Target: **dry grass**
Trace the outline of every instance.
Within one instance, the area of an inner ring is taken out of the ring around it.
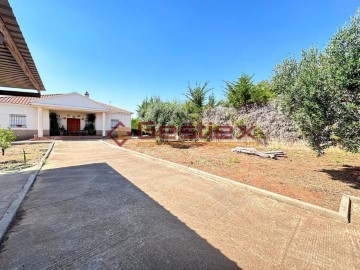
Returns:
[[[176,146],[164,144],[159,145],[152,141],[129,140],[124,147],[167,160],[205,171],[287,196],[332,209],[337,211],[343,193],[360,197],[360,154],[354,154],[346,152],[338,148],[332,148],[327,150],[324,156],[319,157],[303,143],[286,144],[273,142],[266,146],[261,145],[251,146],[263,151],[282,150],[287,153],[287,157],[272,160],[244,154],[233,153],[229,150],[237,144],[205,143],[192,144],[186,143],[181,143]]]
[[[16,171],[24,169],[29,168],[37,164],[49,148],[50,144],[46,143],[33,143],[29,144],[13,145],[12,147],[5,150],[5,155],[3,156],[0,155],[0,171],[3,172]],[[23,151],[25,151],[25,156],[26,160],[24,160],[24,155]]]

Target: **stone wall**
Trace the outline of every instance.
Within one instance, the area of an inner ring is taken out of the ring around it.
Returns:
[[[300,133],[294,123],[284,115],[274,103],[272,103],[264,106],[252,105],[247,112],[243,109],[237,109],[229,107],[217,107],[213,109],[208,109],[203,112],[203,124],[206,125],[210,122],[219,125],[242,125],[244,124],[249,127],[255,125],[261,128],[265,133],[268,139],[269,140],[273,140],[287,142],[295,142],[301,139]]]

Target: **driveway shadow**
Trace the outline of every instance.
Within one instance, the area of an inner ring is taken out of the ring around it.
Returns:
[[[354,166],[344,165],[341,169],[335,170],[337,169],[330,170],[324,169],[320,171],[326,173],[334,180],[341,181],[348,184],[353,188],[356,189],[360,189],[360,167],[356,166]]]
[[[2,218],[5,213],[12,202],[16,199],[18,195],[21,191],[23,187],[26,183],[29,177],[33,172],[32,170],[28,170],[30,171],[25,171],[15,172],[0,174],[0,219]]]
[[[106,163],[96,163],[85,165],[45,170],[40,173],[34,186],[27,196],[20,210],[21,215],[8,233],[0,254],[0,269],[12,269],[21,267],[25,269],[61,268],[90,269],[240,269],[237,264],[228,258],[171,213]]]

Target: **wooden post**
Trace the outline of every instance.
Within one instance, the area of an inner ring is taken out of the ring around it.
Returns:
[[[26,153],[24,149],[23,150],[23,156],[25,166],[27,162],[26,156]]]

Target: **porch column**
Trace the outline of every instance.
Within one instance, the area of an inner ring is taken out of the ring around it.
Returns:
[[[104,111],[102,114],[102,136],[106,136],[106,114]]]
[[[43,109],[40,107],[38,107],[38,137],[43,137]]]

